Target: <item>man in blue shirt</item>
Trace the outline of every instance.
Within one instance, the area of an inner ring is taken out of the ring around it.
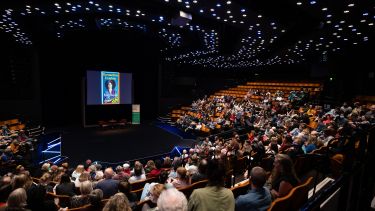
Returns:
[[[101,189],[103,192],[103,198],[105,199],[109,198],[113,195],[117,193],[118,191],[119,180],[115,180],[111,178],[114,176],[114,172],[112,168],[107,168],[104,173],[105,177],[105,179],[101,181],[97,184],[96,189]]]
[[[250,178],[251,188],[248,192],[247,194],[238,196],[238,197],[235,202],[235,210],[238,211],[260,211],[267,210],[270,205],[272,201],[271,195],[270,192],[264,185],[265,184],[267,179],[265,170],[262,168],[257,166],[252,169],[250,173]]]

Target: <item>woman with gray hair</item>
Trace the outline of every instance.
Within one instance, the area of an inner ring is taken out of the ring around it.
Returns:
[[[103,211],[131,211],[132,209],[130,208],[128,200],[124,193],[118,193],[114,195],[113,195],[106,204],[103,209]]]
[[[7,206],[0,208],[1,211],[12,210],[16,210],[21,211],[25,210],[25,211],[29,210],[24,208],[27,205],[26,200],[27,202],[27,197],[25,189],[21,188],[18,188],[11,192],[11,193],[8,198],[7,202]]]

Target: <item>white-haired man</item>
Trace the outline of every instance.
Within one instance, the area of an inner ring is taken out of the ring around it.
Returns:
[[[188,208],[186,196],[181,192],[174,188],[170,188],[164,191],[163,191],[159,197],[157,202],[157,206],[159,211],[187,211]]]

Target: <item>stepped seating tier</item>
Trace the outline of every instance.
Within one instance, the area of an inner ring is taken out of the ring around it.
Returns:
[[[216,97],[231,96],[236,98],[236,100],[240,100],[244,98],[248,94],[249,90],[256,90],[264,93],[269,92],[273,97],[277,91],[281,91],[284,93],[283,96],[284,98],[288,97],[291,91],[303,91],[308,92],[310,96],[317,96],[323,89],[323,84],[315,82],[248,82],[244,85],[239,85],[236,87],[232,87],[228,89],[218,91],[209,97],[210,100]],[[182,116],[186,114],[193,116],[196,116],[197,114],[191,111],[191,107],[187,106],[183,106],[179,109],[173,109],[170,115],[172,121],[174,122]],[[254,101],[260,101],[263,96],[253,95],[247,98],[249,98]],[[205,127],[201,127],[204,132],[210,132],[210,130]],[[213,115],[216,117],[218,115]]]

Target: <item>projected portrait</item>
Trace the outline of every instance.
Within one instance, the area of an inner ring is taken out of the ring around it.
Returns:
[[[116,84],[114,80],[107,80],[105,83],[105,89],[106,87],[104,94],[103,93],[104,97],[104,103],[110,103],[116,98],[117,94],[116,90],[115,87],[116,89]]]
[[[119,104],[119,98],[118,83],[119,77],[118,73],[116,74],[107,72],[102,74],[103,79],[102,86],[102,103],[105,104]]]

